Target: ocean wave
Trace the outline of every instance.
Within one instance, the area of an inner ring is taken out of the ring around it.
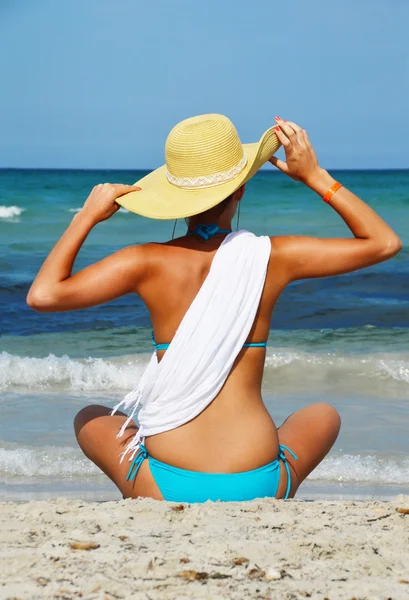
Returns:
[[[0,205],[0,219],[8,219],[20,216],[25,209],[17,206],[6,206]]]
[[[351,390],[375,393],[380,390],[380,384],[402,386],[406,394],[409,383],[409,358],[406,354],[385,356],[376,354],[356,356],[337,353],[309,353],[292,350],[273,351],[269,349],[267,353],[263,385],[266,390],[276,389],[282,384],[295,389],[300,386],[329,384],[341,388],[346,386]],[[108,358],[73,359],[68,356],[57,357],[51,354],[44,358],[19,357],[3,351],[0,355],[0,391],[39,390],[106,391],[121,392],[130,390],[136,385],[150,358],[149,354],[141,354]]]
[[[95,465],[89,460],[76,448],[51,446],[39,448],[20,448],[12,449],[0,448],[0,476],[47,477],[51,476],[58,477],[76,477],[97,475],[101,473]]]
[[[379,360],[379,366],[386,374],[390,375],[393,379],[397,381],[409,382],[409,361],[394,361],[393,363],[383,360]]]
[[[409,459],[399,461],[391,459],[384,459],[371,455],[364,456],[360,455],[343,454],[338,456],[329,456],[310,474],[309,479],[314,480],[335,481],[349,483],[367,483],[390,484],[409,484]]]
[[[290,378],[295,384],[310,381],[321,382],[325,380],[345,384],[364,380],[367,384],[372,380],[390,382],[409,384],[409,357],[408,353],[355,355],[332,352],[324,353],[308,353],[303,351],[291,350],[275,351],[269,350],[266,357],[266,370],[267,382],[270,373],[277,375],[277,371],[284,378]]]
[[[77,359],[71,359],[67,356],[58,357],[51,354],[45,358],[37,358],[21,357],[2,352],[0,356],[0,391],[25,389],[38,390],[105,391],[109,390],[122,391],[132,389],[138,381],[148,361],[144,355],[130,358],[122,357],[115,359],[106,360],[99,358]]]
[[[98,468],[82,454],[78,448],[53,446],[48,446],[37,448],[0,448],[0,476],[7,478],[16,477],[39,478],[46,477],[69,478],[94,477],[102,474]],[[363,455],[342,454],[328,456],[313,472],[308,479],[316,481],[354,483],[391,484],[405,485],[409,484],[409,459],[399,461],[394,459],[380,458],[373,455],[361,456]]]
[[[75,208],[70,208],[69,207],[68,212],[73,213],[79,213],[82,208],[83,207],[79,207]],[[129,211],[122,207],[121,207],[118,212],[124,213],[128,213]]]

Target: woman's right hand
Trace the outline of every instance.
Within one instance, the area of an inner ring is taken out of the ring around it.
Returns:
[[[277,137],[283,146],[285,152],[286,160],[284,161],[272,156],[269,161],[288,176],[295,180],[300,181],[309,186],[319,177],[323,170],[320,168],[317,157],[309,139],[306,131],[293,122],[285,121],[277,117],[277,126],[274,127]]]
[[[87,215],[95,224],[108,219],[120,209],[120,205],[116,203],[116,199],[123,195],[131,192],[140,191],[141,188],[130,185],[104,183],[106,184],[100,184],[94,187],[85,202],[83,207],[80,212]]]

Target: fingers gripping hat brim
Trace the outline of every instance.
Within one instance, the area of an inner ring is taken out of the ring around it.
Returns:
[[[192,189],[184,189],[170,183],[167,178],[167,165],[162,166],[135,183],[141,190],[127,194],[118,198],[116,202],[127,210],[149,218],[160,219],[175,219],[187,217],[203,212],[217,205],[249,180],[270,157],[278,150],[281,145],[272,127],[264,133],[259,142],[248,144],[243,144],[243,149],[247,157],[247,164],[238,175],[229,181],[209,187]]]

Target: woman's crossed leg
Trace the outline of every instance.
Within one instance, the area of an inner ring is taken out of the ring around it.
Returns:
[[[320,402],[301,409],[293,413],[278,429],[279,443],[287,446],[297,457],[297,461],[287,452],[285,452],[290,468],[291,478],[291,486],[290,497],[294,497],[299,486],[324,458],[328,453],[337,439],[340,430],[341,420],[339,415],[335,408],[328,404]],[[283,498],[287,485],[287,475],[282,464],[280,484],[277,496]]]
[[[161,501],[163,497],[151,474],[148,460],[143,461],[137,475],[132,482],[126,480],[131,464],[128,456],[120,463],[120,455],[138,431],[136,424],[132,421],[130,422],[121,438],[117,438],[117,434],[127,419],[126,415],[119,411],[115,415],[111,416],[112,409],[101,405],[89,405],[79,411],[74,420],[74,428],[78,443],[85,455],[99,467],[113,482],[119,489],[124,498],[150,497]]]

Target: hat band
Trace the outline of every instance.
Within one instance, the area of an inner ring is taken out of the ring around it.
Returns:
[[[172,184],[183,189],[195,189],[212,187],[229,181],[235,178],[245,167],[248,159],[245,153],[239,163],[228,170],[224,172],[219,172],[208,176],[192,177],[176,177],[167,170],[166,173],[167,180]]]

